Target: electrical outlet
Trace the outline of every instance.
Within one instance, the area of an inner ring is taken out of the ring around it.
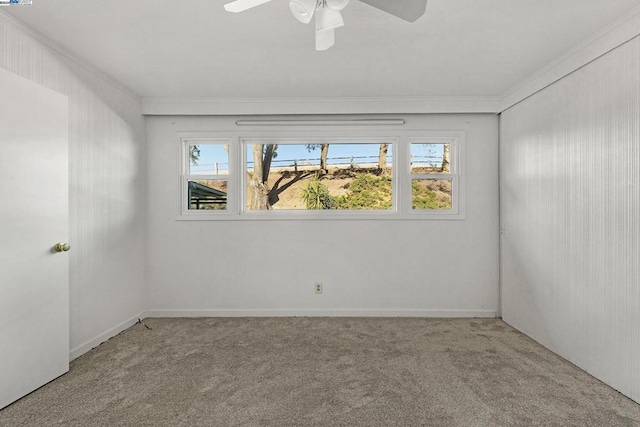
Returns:
[[[315,282],[314,286],[314,290],[315,294],[322,294],[323,292],[323,283],[321,282]]]

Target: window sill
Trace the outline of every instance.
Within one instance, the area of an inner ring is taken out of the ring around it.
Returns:
[[[261,212],[244,212],[241,214],[229,212],[222,213],[218,212],[214,213],[189,213],[176,216],[176,221],[303,221],[344,220],[373,221],[380,220],[384,221],[391,220],[465,220],[465,215],[461,213],[449,211],[433,212],[412,212],[408,213],[388,212],[368,211],[348,212],[326,211],[319,212],[305,211],[283,211],[272,210]]]

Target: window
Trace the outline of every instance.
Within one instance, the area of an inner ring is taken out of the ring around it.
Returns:
[[[452,173],[451,155],[451,142],[412,142],[410,146],[411,158],[410,168],[411,186],[411,209],[415,211],[438,210],[451,211],[453,207],[453,190],[455,177]]]
[[[317,135],[299,137],[294,129],[270,130],[263,137],[255,130],[248,136],[228,134],[226,138],[202,136],[207,133],[189,133],[181,139],[180,219],[327,219],[331,218],[464,219],[464,188],[462,176],[464,132],[413,133],[396,131],[384,137],[365,137],[341,130],[319,131]]]
[[[229,141],[219,142],[208,140],[189,139],[183,141],[183,168],[185,172],[183,176],[182,186],[183,202],[182,211],[226,211],[228,204],[228,180],[230,172],[229,151]]]
[[[363,142],[339,142],[331,140],[314,140],[298,143],[272,140],[268,141],[246,141],[246,166],[245,207],[246,211],[265,210],[338,210],[343,211],[356,210],[389,211],[394,210],[393,183],[393,143],[389,141]]]

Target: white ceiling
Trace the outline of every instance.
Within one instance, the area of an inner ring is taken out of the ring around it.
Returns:
[[[276,0],[240,14],[226,13],[222,7],[228,0],[33,0],[33,6],[2,8],[6,12],[54,41],[142,97],[195,98],[425,97],[434,96],[499,96],[584,40],[640,4],[639,0],[429,0],[426,15],[414,23],[408,23],[355,0],[343,11],[345,27],[336,30],[336,46],[324,52],[314,51],[314,29],[295,20],[289,12],[287,0]]]

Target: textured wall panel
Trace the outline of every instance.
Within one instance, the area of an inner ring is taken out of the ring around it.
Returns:
[[[37,36],[0,12],[0,67],[69,96],[70,214],[70,261],[71,349],[77,348],[107,334],[143,311],[144,275],[144,217],[145,213],[144,122],[137,99],[40,42]]]
[[[504,319],[546,346],[637,401],[640,401],[640,239],[640,37],[634,39],[506,111],[501,118],[501,146],[502,306]]]

